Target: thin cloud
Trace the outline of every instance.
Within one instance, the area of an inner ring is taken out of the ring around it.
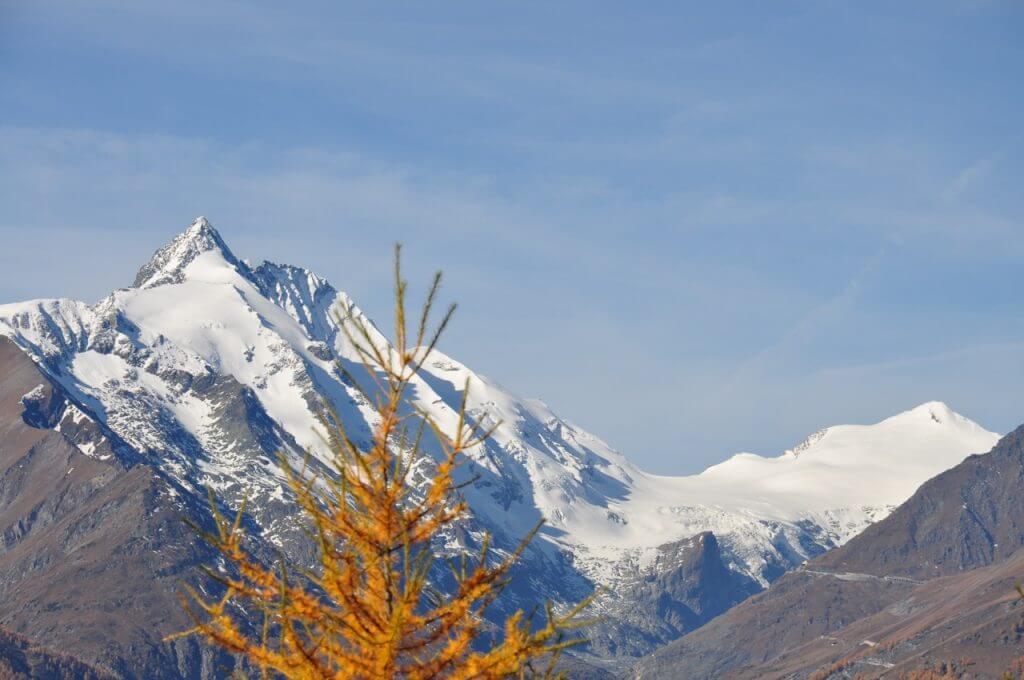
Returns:
[[[985,181],[1001,161],[1013,152],[1019,143],[1021,137],[1015,137],[1000,148],[976,160],[964,168],[952,179],[943,195],[943,201],[952,202],[960,198],[978,184]]]

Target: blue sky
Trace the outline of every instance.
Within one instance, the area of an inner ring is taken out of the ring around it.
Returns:
[[[0,300],[69,295],[92,300],[130,282],[139,263],[198,214],[208,216],[239,256],[303,264],[325,275],[379,319],[386,316],[389,246],[397,239],[406,243],[410,278],[422,280],[441,267],[461,308],[445,350],[524,396],[538,396],[654,472],[692,472],[739,449],[774,455],[823,425],[876,420],[934,398],[994,429],[1005,431],[1024,421],[1024,193],[1021,189],[1024,142],[1024,6],[1017,2],[533,3],[148,2],[136,0],[0,2]]]

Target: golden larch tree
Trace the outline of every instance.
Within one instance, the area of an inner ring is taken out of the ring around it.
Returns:
[[[211,599],[189,588],[194,605],[182,598],[195,627],[173,637],[196,634],[244,658],[264,674],[296,678],[355,678],[464,679],[553,674],[560,651],[584,641],[575,631],[585,623],[579,617],[587,601],[559,614],[548,603],[541,622],[519,610],[496,631],[483,614],[508,582],[510,569],[536,531],[536,527],[513,554],[492,555],[485,536],[479,555],[449,559],[455,587],[440,591],[429,583],[438,534],[467,514],[454,473],[466,451],[481,444],[494,430],[482,431],[466,414],[467,383],[454,432],[447,432],[408,397],[410,382],[431,353],[456,307],[452,305],[431,334],[427,326],[442,277],[435,275],[412,339],[406,320],[406,281],[401,277],[399,247],[395,250],[395,338],[388,344],[361,318],[336,311],[337,322],[374,385],[368,393],[339,362],[340,373],[376,406],[378,417],[371,442],[362,447],[349,437],[337,413],[327,407],[324,420],[333,461],[330,475],[314,475],[305,464],[296,470],[282,455],[280,461],[295,499],[309,522],[318,560],[315,570],[288,569],[284,561],[267,567],[248,550],[243,527],[244,503],[232,520],[226,519],[210,496],[216,532],[201,532],[228,562],[229,570],[204,569],[226,589],[222,597]],[[428,437],[440,444],[428,484],[410,484],[410,472],[421,457]],[[262,626],[252,624],[254,610],[262,614]]]

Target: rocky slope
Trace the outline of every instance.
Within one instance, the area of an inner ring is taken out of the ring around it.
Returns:
[[[0,628],[0,678],[7,680],[113,680],[114,676],[110,675],[76,659],[38,646],[26,638]]]
[[[952,677],[999,677],[1023,656],[1024,612],[1014,588],[1024,566],[1024,507],[1020,495],[1024,485],[1024,427],[1004,437],[989,454],[973,456],[924,484],[906,503],[845,545],[782,577],[766,592],[751,599],[651,656],[637,667],[637,678],[699,677],[859,677],[899,676],[899,672],[936,667],[951,669]]]
[[[163,636],[189,627],[175,593],[180,579],[193,580],[197,565],[213,558],[180,521],[184,512],[201,519],[205,510],[199,505],[188,506],[175,482],[147,464],[124,465],[115,453],[124,446],[115,435],[82,413],[59,387],[7,338],[0,337],[0,627],[66,652],[124,678],[194,677],[231,662],[190,641],[163,644]]]
[[[39,300],[0,306],[0,339],[6,338],[8,362],[36,372],[7,391],[9,431],[0,432],[10,462],[0,501],[5,558],[13,571],[0,584],[0,601],[18,606],[17,628],[32,635],[124,599],[104,589],[82,588],[64,605],[51,604],[50,581],[75,585],[96,578],[112,587],[135,570],[168,584],[205,556],[175,521],[180,514],[202,517],[206,486],[232,507],[245,495],[252,500],[247,520],[260,550],[281,550],[297,563],[309,562],[309,551],[274,457],[280,452],[296,461],[309,449],[316,467],[328,461],[318,417],[325,404],[337,410],[353,438],[367,440],[376,416],[370,402],[341,377],[339,364],[358,377],[361,371],[333,312],[363,316],[352,300],[306,269],[266,262],[255,266],[237,258],[207,221],[200,218],[142,266],[133,284],[92,305],[72,300]],[[608,589],[598,604],[608,623],[595,632],[595,656],[641,655],[707,621],[808,558],[841,544],[908,497],[921,481],[994,444],[996,436],[939,403],[929,403],[874,425],[829,427],[775,459],[743,453],[696,476],[662,477],[646,474],[601,440],[560,418],[538,400],[521,399],[451,358],[437,352],[414,382],[415,405],[452,427],[468,380],[470,416],[479,422],[502,421],[491,440],[471,453],[465,473],[477,479],[464,491],[473,513],[439,548],[454,552],[473,547],[487,531],[499,550],[511,550],[540,517],[549,522],[526,554],[518,578],[495,613],[548,600],[575,602],[600,584]],[[167,650],[143,612],[128,633],[96,633],[83,657],[129,673],[138,658],[149,658],[169,676],[212,667],[196,651]],[[130,567],[64,559],[77,544],[61,535],[73,509],[90,520],[94,545],[135,560]],[[177,607],[169,595],[131,592],[127,597],[144,612],[160,610],[169,629]],[[45,560],[50,572],[37,576],[32,560]]]

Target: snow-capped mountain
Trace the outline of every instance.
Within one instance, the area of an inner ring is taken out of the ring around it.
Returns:
[[[470,381],[469,412],[474,419],[502,421],[491,440],[471,453],[471,472],[480,476],[465,492],[472,511],[465,535],[452,540],[471,542],[481,530],[495,534],[497,546],[510,548],[543,516],[549,521],[525,562],[525,599],[577,600],[595,584],[613,585],[602,604],[612,616],[629,610],[630,626],[612,631],[601,652],[639,653],[698,624],[807,558],[839,545],[904,501],[926,479],[995,444],[998,436],[933,401],[874,425],[828,427],[775,459],[743,453],[692,477],[669,477],[646,474],[601,440],[557,416],[542,402],[518,397],[439,351],[425,364],[413,387],[414,400],[443,425],[454,426],[463,386]],[[230,502],[250,496],[254,524],[267,542],[302,552],[275,455],[280,451],[298,457],[308,450],[322,462],[328,454],[318,432],[324,399],[339,412],[353,438],[368,438],[376,415],[371,405],[338,373],[337,362],[358,376],[356,357],[332,311],[362,315],[347,296],[307,269],[265,262],[255,267],[236,257],[207,221],[200,217],[141,268],[134,284],[92,305],[72,300],[38,300],[0,306],[0,335],[12,339],[65,394],[68,404],[52,425],[88,456],[150,466],[168,479],[174,495],[200,495],[207,485]],[[678,601],[688,614],[668,623],[654,605],[635,620],[651,593],[637,587],[682,565],[697,578],[731,579],[736,595],[713,604]]]
[[[938,402],[929,402],[873,425],[847,425],[825,428],[775,459],[744,452],[691,477],[664,477],[636,474],[630,496],[608,505],[618,519],[611,527],[569,529],[592,554],[639,553],[656,546],[665,537],[691,536],[703,531],[715,532],[736,562],[736,567],[765,585],[776,568],[845,542],[872,522],[882,518],[914,492],[921,482],[961,462],[969,452],[989,451],[999,437]]]

